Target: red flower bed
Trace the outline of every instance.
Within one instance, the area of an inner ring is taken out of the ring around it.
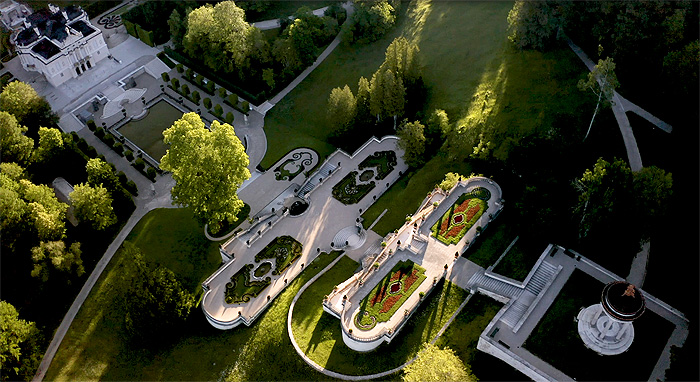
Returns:
[[[411,286],[418,278],[417,272],[419,272],[415,269],[414,269],[411,275],[407,277],[404,281],[404,291],[405,291],[409,290]]]
[[[466,210],[468,205],[470,201],[470,199],[468,199],[455,208],[454,213],[457,213],[462,212]]]
[[[396,272],[395,272],[392,276],[389,281],[390,283],[396,281],[400,279],[402,275],[402,274],[400,270]]]
[[[480,209],[482,205],[478,204],[476,205],[475,205],[468,210],[466,214],[466,219],[467,221],[471,221],[471,220]]]
[[[464,227],[464,225],[455,225],[457,226],[453,226],[445,235],[442,236],[447,237],[454,237],[458,235],[462,230]]]
[[[403,295],[404,294],[396,294],[398,295],[394,295],[390,296],[385,300],[379,313],[384,313],[390,311],[393,306],[400,300]]]
[[[373,306],[377,303],[382,301],[386,295],[386,286],[383,286],[373,297],[370,301],[371,305]]]
[[[460,224],[464,222],[464,215],[460,214],[459,215],[455,215],[453,218],[453,224]]]
[[[449,219],[445,218],[444,218],[441,224],[439,232],[443,232],[448,228],[449,224]]]

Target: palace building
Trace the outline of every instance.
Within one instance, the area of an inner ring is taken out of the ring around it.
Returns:
[[[72,5],[62,9],[49,3],[48,8],[41,9],[25,17],[23,23],[12,39],[24,69],[28,71],[41,72],[52,86],[58,86],[68,80],[79,76],[91,68],[98,62],[108,57],[109,52],[101,31],[90,23],[87,13],[81,7]]]

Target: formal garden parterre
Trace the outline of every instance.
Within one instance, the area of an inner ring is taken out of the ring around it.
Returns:
[[[435,223],[431,229],[431,234],[441,242],[447,245],[452,244],[457,244],[467,232],[478,220],[488,208],[488,200],[491,196],[487,189],[479,187],[469,193],[466,193],[459,197],[453,206]]]

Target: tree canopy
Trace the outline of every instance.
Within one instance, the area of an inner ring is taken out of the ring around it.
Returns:
[[[25,126],[29,129],[29,136],[35,137],[40,126],[49,127],[54,127],[58,120],[55,114],[51,110],[50,105],[41,97],[37,93],[29,84],[19,81],[14,81],[5,86],[0,95],[0,110],[13,114],[19,124]]]
[[[191,207],[196,216],[209,224],[212,232],[218,231],[218,225],[225,221],[234,222],[237,214],[244,204],[237,196],[237,191],[241,184],[250,177],[248,157],[240,140],[235,134],[234,129],[231,125],[214,121],[208,130],[198,114],[189,112],[163,132],[164,142],[170,146],[161,162],[161,168],[171,172],[176,183],[171,192],[174,203]]]
[[[64,147],[63,135],[57,128],[53,128],[39,127],[39,141],[38,146],[34,153],[35,160],[42,162],[52,160]]]
[[[0,369],[3,371],[0,375],[3,381],[8,380],[31,380],[33,376],[33,372],[37,367],[41,359],[42,355],[39,345],[40,332],[34,323],[19,318],[19,314],[13,305],[5,301],[0,301]]]
[[[93,186],[83,183],[75,186],[74,191],[69,194],[71,201],[75,216],[80,222],[88,222],[95,230],[103,230],[115,223],[117,219],[112,206],[112,200],[107,189],[101,185]]]
[[[473,382],[478,380],[471,372],[471,369],[460,360],[453,350],[448,347],[441,349],[434,344],[425,343],[416,360],[404,368],[402,378],[403,382],[429,382],[450,381]]]
[[[15,162],[25,166],[30,163],[34,146],[34,142],[31,138],[24,135],[27,130],[27,128],[19,124],[15,116],[5,111],[0,111],[0,149],[2,153],[3,162]]]
[[[356,113],[356,109],[357,105],[355,97],[347,84],[342,88],[334,88],[331,92],[328,101],[328,106],[327,115],[331,129],[339,131],[345,131],[353,123]]]
[[[552,46],[556,38],[557,32],[562,22],[562,17],[559,10],[560,6],[555,2],[551,1],[528,1],[520,0],[515,2],[507,17],[508,25],[508,40],[520,49],[534,49],[543,50]]]
[[[404,150],[404,160],[409,166],[416,167],[422,164],[424,160],[423,155],[425,151],[425,145],[424,126],[419,121],[409,122],[404,121],[397,130],[397,135],[399,138],[398,146]]]
[[[579,80],[578,87],[581,91],[591,90],[597,97],[597,104],[587,132],[584,140],[588,135],[600,106],[607,107],[611,105],[615,90],[619,85],[615,72],[615,64],[612,58],[608,58],[599,60],[597,65],[588,74],[586,80],[583,79]]]
[[[39,246],[32,248],[32,258],[34,265],[31,275],[38,278],[45,282],[47,281],[52,269],[67,273],[75,273],[78,277],[85,273],[81,257],[82,252],[80,248],[80,243],[72,243],[67,249],[64,241],[52,241],[44,242],[42,241]]]

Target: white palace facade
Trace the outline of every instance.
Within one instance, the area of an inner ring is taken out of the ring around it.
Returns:
[[[62,9],[49,3],[48,8],[43,8],[25,17],[23,23],[12,39],[24,69],[28,71],[34,71],[42,73],[50,84],[57,86],[72,78],[76,78],[93,67],[98,62],[108,57],[109,53],[108,49],[100,29],[91,24],[87,14],[81,7],[72,5]]]

